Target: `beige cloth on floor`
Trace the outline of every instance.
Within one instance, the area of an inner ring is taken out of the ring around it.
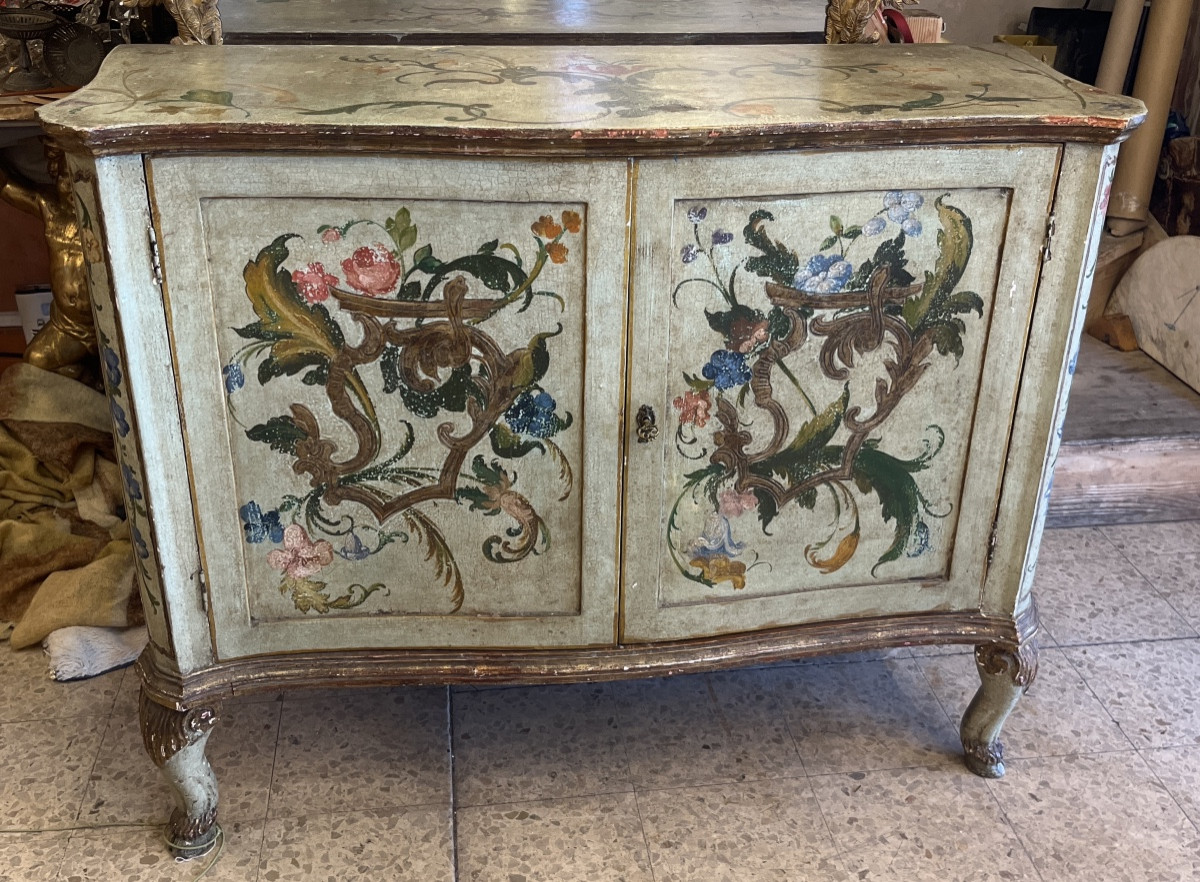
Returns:
[[[36,644],[57,628],[75,625],[123,627],[142,622],[134,582],[134,558],[122,509],[120,470],[113,459],[109,409],[105,397],[82,383],[21,363],[0,374],[0,622],[16,623],[10,640],[14,649]]]

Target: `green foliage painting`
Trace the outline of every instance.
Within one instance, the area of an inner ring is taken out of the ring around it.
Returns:
[[[942,449],[946,433],[933,423],[915,440],[922,452],[908,460],[886,453],[881,442],[889,433],[889,419],[937,358],[962,358],[969,319],[982,316],[984,302],[974,291],[958,290],[974,246],[971,219],[943,197],[935,199],[937,259],[918,279],[906,253],[906,244],[923,233],[924,195],[894,190],[884,195],[882,209],[859,224],[830,215],[829,233],[807,260],[776,238],[774,214],[761,208],[750,213],[740,233],[753,253],[730,268],[722,251],[736,236],[711,221],[707,205],[688,210],[692,236],[678,254],[682,263],[700,271],[676,285],[672,298],[675,309],[690,309],[703,302],[708,328],[722,342],[695,373],[684,371],[674,406],[677,413],[676,450],[698,466],[687,474],[667,520],[669,548],[676,567],[687,579],[709,586],[728,583],[735,589],[745,589],[753,566],[764,564],[750,541],[735,538],[734,524],[745,515],[755,514],[762,534],[771,535],[772,523],[788,505],[812,511],[824,496],[834,514],[828,531],[804,541],[807,564],[825,575],[839,570],[858,554],[862,537],[861,507],[874,506],[891,532],[887,546],[872,564],[872,572],[904,555],[918,556],[930,548],[929,517],[941,517],[922,492],[918,479]],[[864,354],[882,352],[883,374],[875,380],[872,412],[851,401],[851,374]],[[839,392],[828,400],[813,401],[788,362],[812,361]],[[781,384],[791,387],[808,410],[807,418],[796,428],[777,396]],[[749,278],[764,288],[768,310],[739,301],[738,288]],[[685,502],[708,514],[699,535],[686,531],[680,513]]]

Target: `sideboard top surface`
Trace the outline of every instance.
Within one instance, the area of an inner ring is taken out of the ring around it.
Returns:
[[[1142,103],[1069,80],[1020,50],[956,46],[770,46],[542,47],[126,46],[113,51],[92,84],[39,112],[50,134],[96,153],[385,149],[392,152],[504,153],[534,155],[673,155],[681,153],[910,142],[1117,141],[1144,117]]]

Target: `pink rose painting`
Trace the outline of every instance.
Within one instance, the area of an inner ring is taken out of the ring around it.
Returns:
[[[308,303],[313,304],[327,300],[330,293],[329,289],[338,283],[337,277],[328,273],[320,262],[315,262],[292,272],[292,280],[300,294]]]
[[[386,294],[394,287],[401,273],[401,268],[389,250],[382,243],[376,243],[370,246],[363,246],[355,250],[350,258],[342,261],[342,267],[349,285],[366,295],[376,297]]]
[[[679,417],[681,424],[693,423],[699,428],[703,428],[709,419],[711,403],[707,391],[699,392],[692,390],[687,390],[683,396],[676,397],[673,401],[673,405],[680,413]]]
[[[733,489],[727,489],[722,491],[719,497],[719,512],[727,518],[739,516],[746,512],[752,511],[758,506],[757,498],[753,492],[748,490],[740,492]]]
[[[312,541],[302,526],[295,524],[290,524],[284,530],[282,550],[273,550],[266,556],[270,566],[291,578],[298,579],[306,579],[316,574],[333,560],[333,548],[330,542],[323,540]]]

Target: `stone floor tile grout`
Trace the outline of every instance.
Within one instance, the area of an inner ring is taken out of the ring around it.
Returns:
[[[1160,787],[1173,801],[1195,830],[1200,834],[1200,826],[1177,797],[1172,789],[1166,784],[1144,754],[1150,750],[1161,750],[1178,749],[1167,746],[1142,749],[1134,749],[1139,757]]]
[[[636,810],[638,814],[638,821],[646,851],[647,865],[649,870],[651,882],[655,882],[656,874],[655,874],[653,853],[650,847],[649,839],[642,810],[641,802],[636,791],[633,793]]]
[[[1021,847],[1037,875],[1038,880],[1045,882],[1045,878],[1033,852],[1004,807],[995,790],[995,779],[984,779],[986,788],[992,800],[1004,821]]]
[[[282,719],[285,701],[281,700],[277,709],[276,730],[276,739],[272,756],[271,769],[262,819],[262,828],[257,855],[257,863],[254,882],[258,882],[261,876],[266,846],[267,829],[271,819],[271,814],[270,810],[274,787],[276,765],[278,757],[279,745],[283,730]]]
[[[768,689],[778,708],[782,724],[791,742],[793,752],[799,763],[804,777],[809,776],[803,753],[800,749],[800,743],[791,729],[787,714],[784,709],[783,704],[784,700],[776,687],[775,678],[770,679]]]
[[[127,675],[127,670],[123,672],[107,716],[105,722],[104,730],[97,744],[96,752],[87,776],[84,780],[80,795],[80,802],[75,814],[75,821],[79,823],[82,819],[84,805],[90,784],[96,772],[96,768],[106,740],[113,727],[113,719],[115,712],[116,699]]]
[[[1118,719],[1113,715],[1107,704],[1095,689],[1085,674],[1071,658],[1069,652],[1064,651],[1063,655],[1067,662],[1084,683],[1087,688],[1126,740],[1132,750],[1136,752],[1141,749]],[[1094,646],[1100,648],[1105,648],[1115,645],[1127,645],[1135,643],[1154,643],[1166,641],[1148,640],[1128,641],[1123,644],[1089,644],[1085,646],[1068,647],[1073,650],[1084,649]],[[1173,640],[1195,640],[1198,638],[1169,638]]]

